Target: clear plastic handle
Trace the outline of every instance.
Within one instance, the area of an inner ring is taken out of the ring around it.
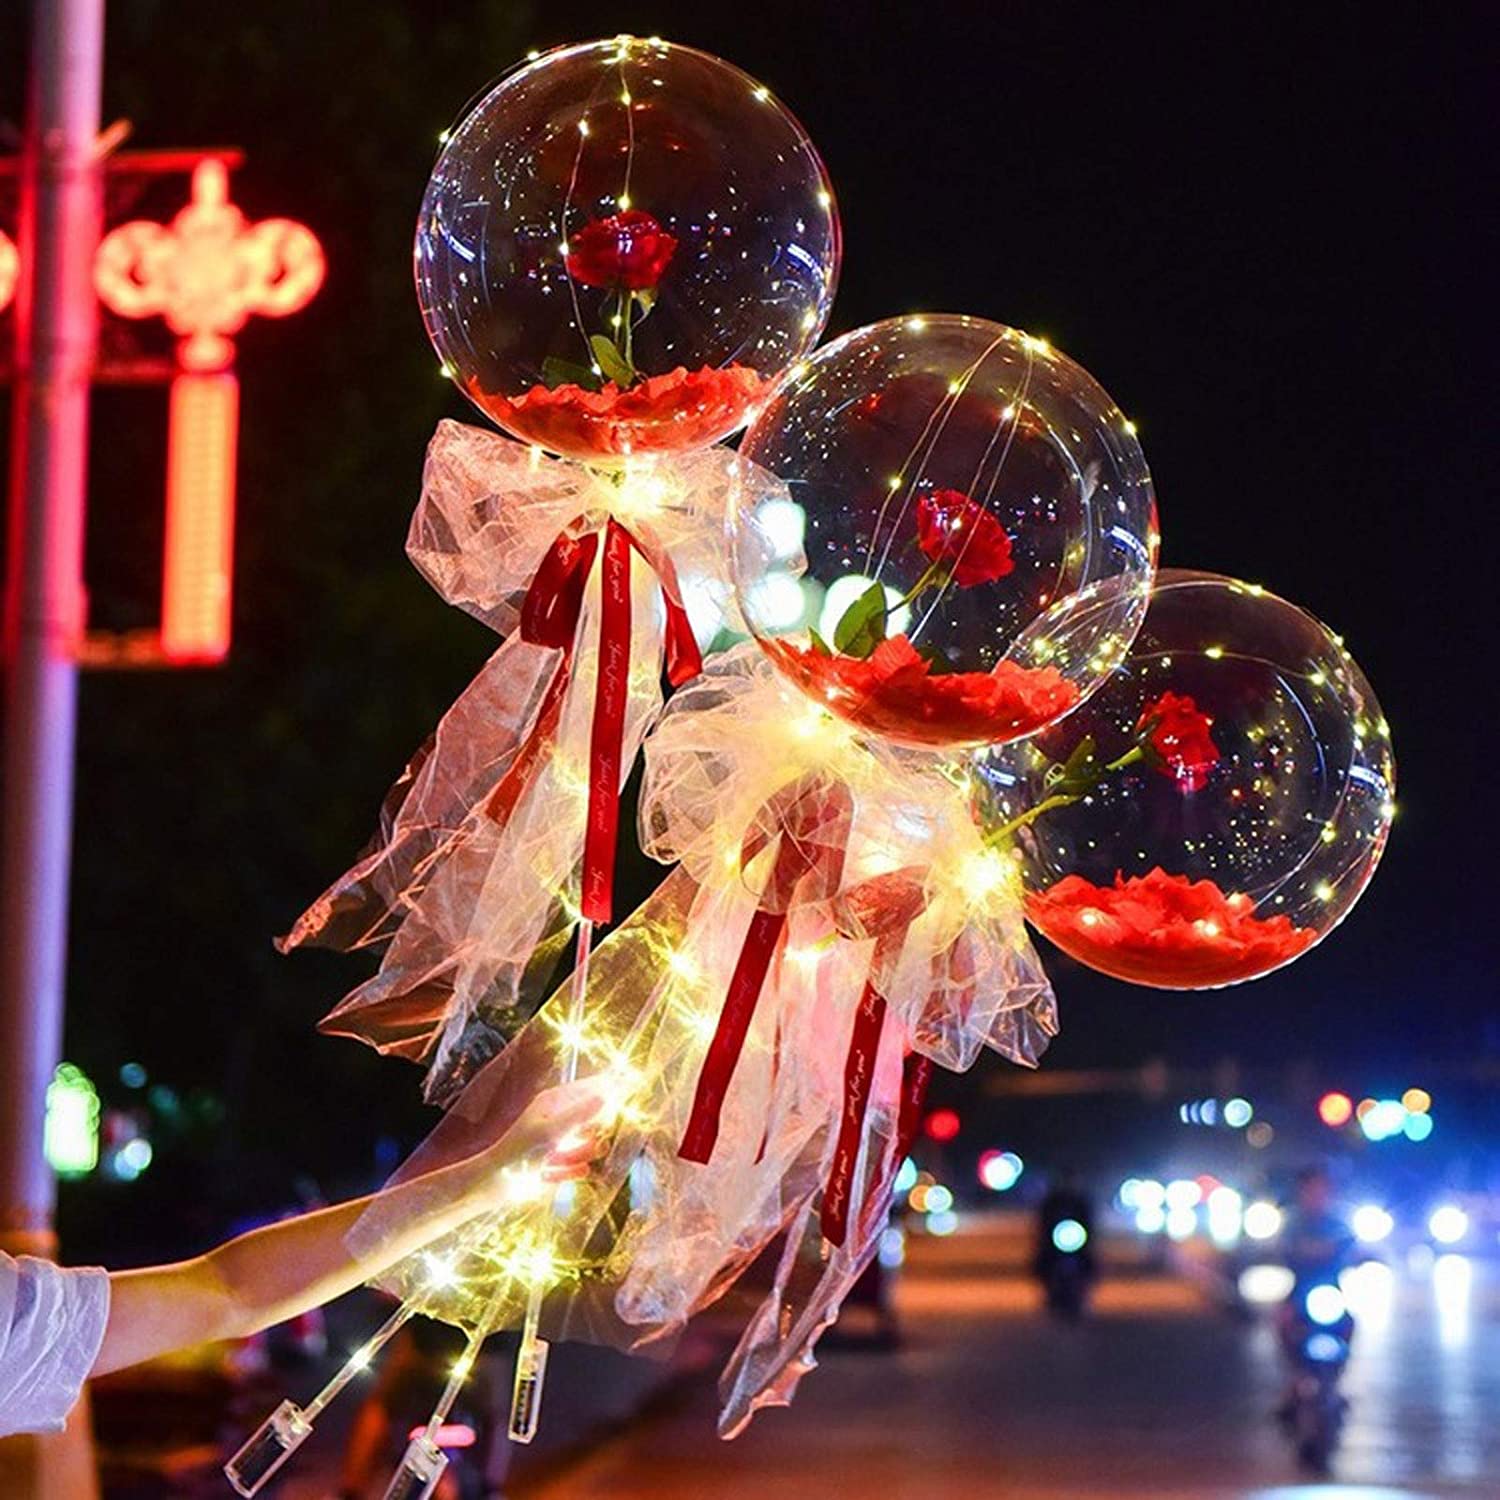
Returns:
[[[549,1349],[548,1341],[535,1336],[524,1341],[517,1357],[508,1435],[513,1442],[528,1444],[537,1436]]]
[[[270,1415],[225,1465],[224,1472],[230,1484],[240,1496],[255,1496],[311,1433],[312,1424],[300,1408],[289,1400],[284,1400]]]
[[[423,1432],[414,1437],[409,1444],[400,1467],[393,1477],[385,1493],[384,1500],[429,1500],[449,1462],[448,1455],[441,1450],[427,1433]]]

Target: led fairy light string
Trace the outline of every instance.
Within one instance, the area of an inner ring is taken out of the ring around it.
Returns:
[[[481,1346],[489,1332],[489,1318],[498,1307],[502,1294],[497,1292],[490,1315],[473,1328],[425,1427],[410,1440],[402,1461],[385,1492],[384,1500],[425,1500],[434,1490],[449,1462],[448,1456],[438,1444],[437,1437],[474,1366]]]
[[[994,496],[1017,437],[1031,385],[1037,353],[1046,350],[1046,344],[1027,335],[1021,335],[1026,359],[1018,389],[1012,394],[977,461],[965,494],[974,494],[1001,433],[1005,431],[1005,443],[980,503],[988,508]],[[978,533],[977,528],[971,526],[966,531],[959,549],[950,560],[937,592],[912,633],[913,638],[920,633],[940,605],[957,575]],[[981,363],[997,345],[992,345],[981,358]]]
[[[533,1265],[520,1341],[517,1353],[508,1433],[512,1441],[530,1443],[537,1434],[549,1344],[539,1336],[540,1317],[547,1284]],[[571,1039],[567,1045],[562,1079],[566,1085],[576,1082],[585,1012],[585,998],[592,947],[593,924],[586,916],[579,921],[575,966],[567,1019]],[[555,1219],[567,1203],[568,1190],[565,1184],[552,1197],[552,1213]]]
[[[567,222],[576,189],[586,143],[589,135],[588,110],[597,103],[607,84],[607,74],[602,73],[584,105],[577,123],[578,140],[568,181],[560,210],[559,221],[562,227],[562,236],[558,245],[558,252],[563,261],[564,271],[573,313],[572,323],[583,342],[590,369],[597,375],[602,374],[594,357],[590,337],[586,331],[576,282],[568,269],[571,248],[567,235]]]
[[[429,1297],[458,1285],[453,1264],[470,1253],[481,1252],[491,1232],[494,1210],[482,1210],[454,1231],[438,1231],[433,1242],[454,1239],[450,1255],[440,1258],[428,1252],[421,1257],[427,1273],[426,1285],[403,1297],[395,1310],[305,1405],[284,1399],[227,1463],[224,1471],[232,1487],[242,1496],[255,1496],[310,1436],[315,1422],[356,1376],[367,1372],[386,1346],[413,1316],[429,1313]],[[499,1209],[521,1207],[539,1198],[543,1185],[542,1167],[531,1161],[504,1166],[498,1174],[501,1184]],[[493,1315],[479,1325],[486,1328]]]
[[[989,357],[1009,340],[1009,333],[995,337],[983,351],[949,383],[945,395],[935,408],[890,483],[867,548],[866,566],[868,570],[893,497],[901,493],[903,497],[883,547],[876,577],[885,568],[926,467],[977,374]],[[1023,334],[1022,339],[1027,356],[1019,388],[1006,405],[976,465],[967,491],[973,493],[1002,430],[1007,433],[1005,445],[983,500],[987,504],[994,493],[1019,427],[1020,417],[1030,386],[1036,352],[1048,350],[1045,342]],[[924,318],[907,319],[906,328],[921,331],[927,326]],[[962,555],[953,560],[955,566],[962,561]],[[917,630],[931,613],[929,608]]]
[[[315,1421],[356,1376],[368,1371],[382,1350],[418,1310],[416,1302],[412,1300],[404,1301],[352,1355],[305,1406],[286,1398],[225,1465],[225,1474],[236,1493],[248,1497],[256,1495],[311,1434]]]
[[[937,447],[951,418],[981,366],[989,356],[1005,339],[998,337],[949,383],[946,394],[929,416],[920,433],[890,482],[867,547],[866,572],[871,568],[875,547],[885,523],[891,501],[904,490],[901,508],[893,521],[882,552],[877,574],[884,569],[924,469]],[[906,328],[922,331],[926,321],[918,317],[906,320]],[[912,478],[907,481],[908,470],[913,470]]]

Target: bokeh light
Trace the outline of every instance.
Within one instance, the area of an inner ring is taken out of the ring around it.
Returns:
[[[1338,1128],[1348,1123],[1354,1112],[1353,1102],[1347,1094],[1335,1091],[1324,1094],[1318,1103],[1318,1114],[1321,1121],[1331,1128]]]

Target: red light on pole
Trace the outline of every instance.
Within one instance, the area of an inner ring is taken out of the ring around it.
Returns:
[[[212,156],[194,166],[190,201],[167,226],[138,219],[116,227],[101,242],[94,269],[95,290],[106,307],[126,318],[162,317],[179,339],[170,403],[161,652],[169,662],[207,664],[223,660],[230,642],[238,395],[232,338],[252,315],[281,317],[300,309],[316,292],[325,274],[322,250],[312,231],[288,219],[269,219],[252,225],[228,197],[228,163]]]
[[[933,1141],[941,1144],[951,1141],[959,1134],[961,1126],[960,1118],[954,1110],[947,1108],[933,1110],[924,1121],[924,1132]]]
[[[1340,1092],[1329,1092],[1318,1101],[1317,1110],[1320,1120],[1331,1128],[1338,1128],[1348,1123],[1354,1113],[1354,1105],[1349,1096]]]
[[[18,247],[4,232],[0,230],[0,311],[4,310],[13,298],[19,274],[19,256]]]
[[[324,276],[323,254],[317,238],[304,226],[287,219],[270,219],[252,225],[228,199],[228,167],[222,159],[206,158],[193,171],[191,200],[167,226],[142,219],[122,224],[104,236],[93,271],[96,288],[105,306],[125,317],[161,316],[182,340],[177,354],[183,370],[217,370],[229,367],[235,354],[230,336],[240,330],[251,315],[282,317],[302,308],[316,292]]]
[[[230,641],[233,550],[234,480],[237,435],[238,381],[231,372],[211,374],[188,373],[174,378],[171,388],[161,648],[166,659],[177,664],[211,664],[225,659]]]

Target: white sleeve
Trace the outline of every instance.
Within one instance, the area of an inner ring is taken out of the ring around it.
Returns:
[[[100,1269],[66,1269],[33,1257],[15,1259],[0,1253],[0,1437],[18,1433],[60,1431],[99,1353],[109,1312],[110,1286],[107,1273]]]

